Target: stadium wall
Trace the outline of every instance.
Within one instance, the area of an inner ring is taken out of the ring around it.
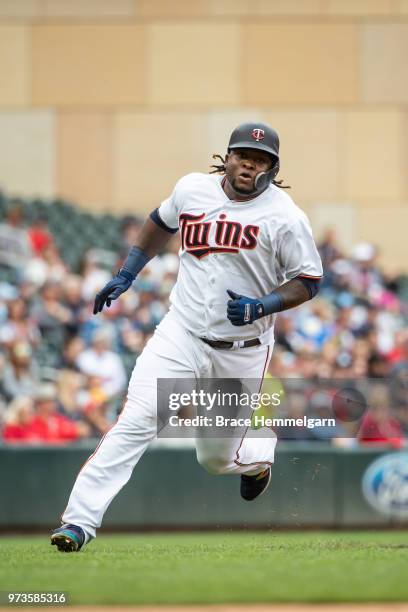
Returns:
[[[166,528],[195,529],[200,527],[222,529],[231,527],[242,528],[277,527],[288,528],[323,527],[327,528],[393,526],[392,520],[369,506],[362,493],[361,481],[367,467],[383,451],[360,448],[345,451],[318,444],[287,444],[281,443],[274,468],[272,484],[267,493],[254,503],[249,504],[239,497],[239,480],[235,477],[216,477],[208,475],[197,463],[194,450],[156,448],[148,451],[138,466],[130,482],[119,494],[110,507],[104,521],[105,528],[155,529]],[[78,471],[90,453],[90,448],[4,448],[0,449],[0,530],[28,528],[51,528],[65,507],[68,495]]]
[[[408,0],[48,0],[0,0],[0,188],[13,195],[68,198],[90,209],[147,212],[169,193],[178,177],[190,171],[207,171],[212,153],[224,153],[227,134],[238,122],[251,118],[272,122],[282,139],[282,175],[293,188],[291,193],[310,216],[316,233],[333,224],[345,248],[362,239],[379,245],[384,263],[398,272],[406,254],[405,228],[408,224],[407,135],[408,70]]]

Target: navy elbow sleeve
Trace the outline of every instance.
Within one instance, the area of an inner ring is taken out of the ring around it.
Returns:
[[[176,233],[178,230],[178,228],[171,228],[166,225],[163,221],[160,216],[157,208],[151,212],[150,215],[150,219],[157,225],[162,229],[172,234]]]
[[[299,277],[295,277],[305,286],[309,293],[309,299],[312,299],[318,292],[321,286],[322,278],[318,277],[297,276]]]

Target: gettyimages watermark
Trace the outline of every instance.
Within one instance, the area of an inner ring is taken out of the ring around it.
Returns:
[[[265,393],[256,393],[229,391],[222,390],[226,383],[220,383],[220,388],[211,392],[200,389],[194,389],[189,393],[171,393],[169,397],[169,409],[177,412],[169,417],[169,426],[174,427],[227,427],[250,427],[253,421],[256,426],[272,426],[273,419],[267,417],[263,414],[256,414],[253,420],[249,417],[243,416],[243,411],[248,408],[253,411],[258,411],[261,407],[268,408],[280,406],[281,399],[279,391],[271,394]],[[186,406],[200,410],[200,414],[190,417],[178,417],[178,410]],[[231,408],[236,409],[236,415],[231,417]],[[220,408],[224,410],[220,415]],[[230,416],[225,415],[226,411]]]
[[[170,394],[169,399],[169,409],[176,411],[185,406],[201,407],[205,410],[209,411],[218,406],[224,407],[234,405],[249,407],[253,410],[257,410],[261,407],[279,406],[281,402],[281,396],[283,392],[277,392],[270,394],[266,393],[250,393],[246,391],[238,392],[230,392],[222,390],[226,383],[220,383],[220,388],[211,392],[206,391],[203,389],[198,390],[194,389],[189,393],[187,392],[179,393],[175,392]]]
[[[405,381],[396,382],[389,379],[355,379],[351,380],[327,379],[316,380],[267,378],[263,381],[256,379],[158,379],[157,395],[158,399],[157,410],[158,438],[206,437],[270,437],[271,433],[283,440],[330,440],[334,438],[358,438],[363,426],[365,435],[374,438],[379,427],[388,419],[391,423],[399,419],[405,420],[408,426],[408,386]]]

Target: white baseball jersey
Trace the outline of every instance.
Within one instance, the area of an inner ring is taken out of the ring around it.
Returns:
[[[299,275],[314,277],[322,277],[322,265],[306,215],[285,192],[272,184],[258,196],[246,201],[230,200],[222,188],[223,176],[198,173],[192,173],[181,178],[177,183],[171,196],[163,202],[159,208],[160,219],[170,228],[179,227],[181,236],[180,265],[177,281],[170,296],[171,308],[187,329],[197,336],[217,340],[241,340],[259,337],[263,343],[269,343],[272,339],[275,315],[264,317],[246,326],[233,326],[227,317],[228,288],[239,294],[254,298],[263,296],[278,288],[281,284]]]

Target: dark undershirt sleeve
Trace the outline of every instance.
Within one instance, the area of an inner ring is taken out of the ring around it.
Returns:
[[[172,234],[175,234],[178,230],[178,228],[171,228],[166,225],[161,218],[158,211],[158,208],[157,208],[151,212],[150,215],[151,220],[162,229]]]
[[[295,278],[302,282],[302,283],[308,291],[311,299],[317,294],[320,288],[322,280],[322,277],[311,277],[299,275]]]

